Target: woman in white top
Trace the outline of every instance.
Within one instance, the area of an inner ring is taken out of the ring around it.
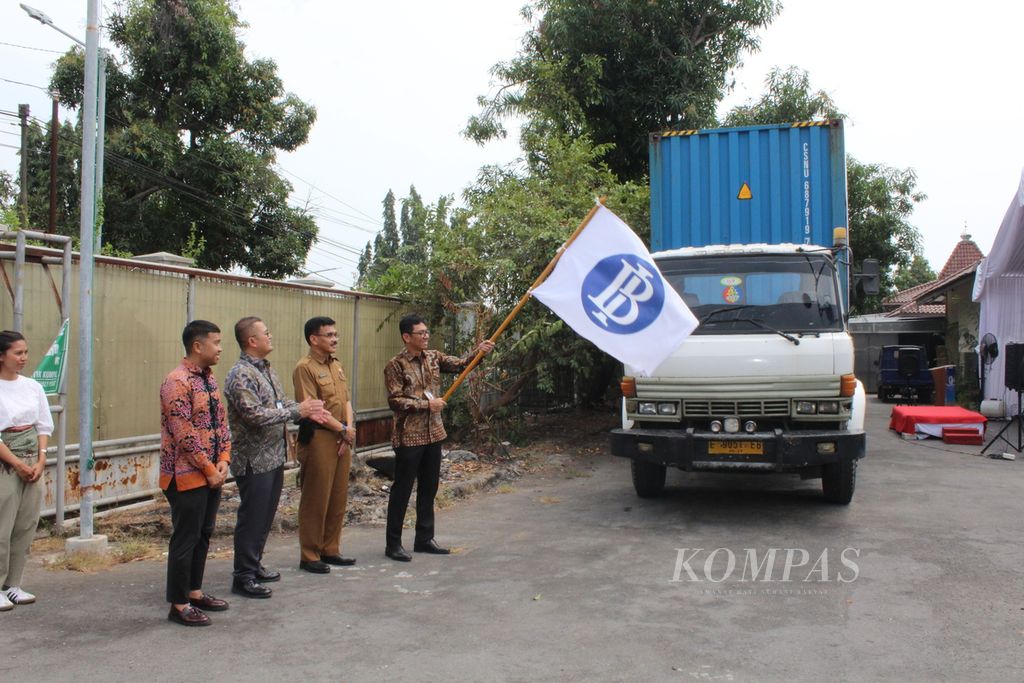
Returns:
[[[35,603],[35,596],[23,590],[20,586],[28,552],[37,528],[43,492],[42,476],[46,460],[46,448],[53,429],[53,423],[45,393],[39,383],[21,375],[28,361],[28,345],[19,332],[0,331],[0,586],[0,611],[9,611],[16,605]]]

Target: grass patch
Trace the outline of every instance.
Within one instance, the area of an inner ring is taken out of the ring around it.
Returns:
[[[117,563],[116,558],[111,554],[104,554],[84,552],[74,555],[65,555],[45,565],[47,569],[56,570],[73,571],[91,574],[110,567]]]
[[[152,542],[144,538],[128,538],[118,543],[112,554],[118,563],[126,563],[141,560],[149,559],[157,557],[161,553],[162,544],[159,546]]]

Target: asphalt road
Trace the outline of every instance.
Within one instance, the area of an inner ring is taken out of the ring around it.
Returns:
[[[822,503],[818,482],[771,476],[693,476],[671,472],[667,494],[656,501],[635,498],[626,462],[606,455],[569,464],[567,476],[523,479],[510,492],[485,494],[439,514],[439,540],[460,549],[451,557],[418,556],[404,565],[384,559],[382,528],[347,529],[343,549],[360,564],[322,577],[298,572],[295,538],[274,536],[266,559],[285,574],[271,600],[246,600],[229,594],[230,559],[210,560],[205,589],[231,601],[230,611],[212,614],[212,627],[191,630],[168,622],[163,596],[164,564],[154,561],[122,565],[94,576],[32,569],[25,586],[39,595],[39,603],[0,615],[0,680],[274,680],[405,681],[590,680],[639,681],[1020,680],[1024,662],[1024,494],[1024,463],[976,457],[980,448],[904,441],[885,429],[890,408],[870,400],[868,456],[861,464],[857,492],[849,508]]]

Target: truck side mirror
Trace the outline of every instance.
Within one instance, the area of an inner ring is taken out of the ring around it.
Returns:
[[[860,285],[861,289],[865,295],[872,296],[877,295],[880,291],[880,268],[878,259],[864,259],[862,263],[861,272],[854,275],[855,279]]]

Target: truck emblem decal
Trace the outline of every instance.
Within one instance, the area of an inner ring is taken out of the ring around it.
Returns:
[[[581,291],[583,307],[590,319],[606,331],[618,334],[632,334],[647,328],[661,313],[665,296],[664,288],[655,266],[634,254],[618,254],[600,260],[585,278]]]

